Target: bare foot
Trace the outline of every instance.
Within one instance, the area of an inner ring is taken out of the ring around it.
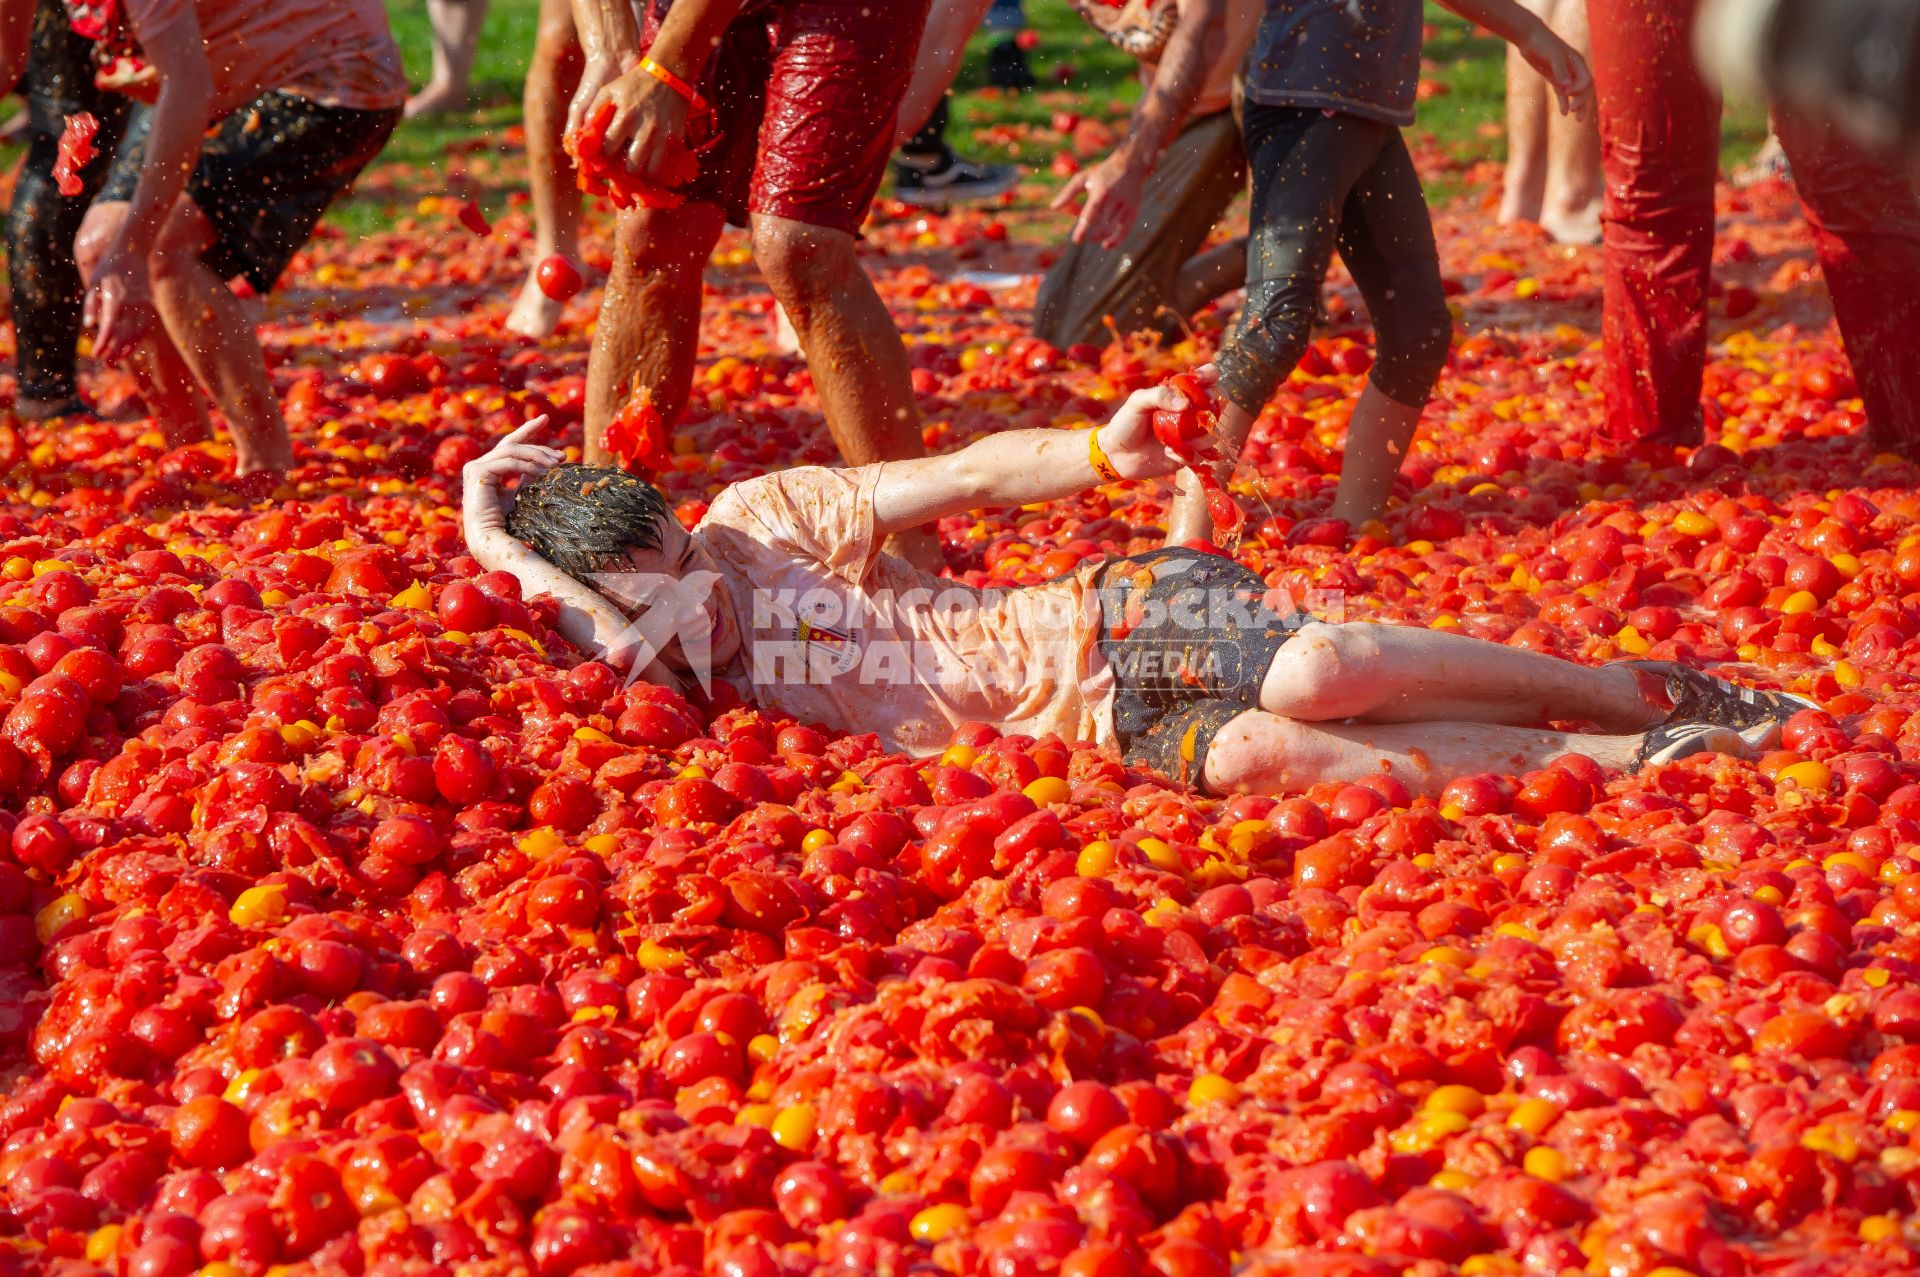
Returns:
[[[235,446],[235,479],[257,479],[268,481],[268,487],[275,486],[296,463],[290,443],[282,439],[258,451]]]
[[[536,340],[546,339],[556,331],[564,315],[565,305],[550,298],[539,287],[536,276],[537,266],[528,275],[504,324],[508,331]]]
[[[405,103],[404,114],[407,119],[464,110],[470,106],[471,100],[467,87],[434,82],[429,84]]]
[[[1556,243],[1567,245],[1592,245],[1600,242],[1602,232],[1599,200],[1569,210],[1548,210],[1539,218],[1540,223]]]

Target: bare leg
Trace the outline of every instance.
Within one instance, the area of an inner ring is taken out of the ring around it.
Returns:
[[[1193,257],[1180,271],[1176,279],[1169,306],[1184,318],[1189,317],[1210,302],[1244,285],[1246,276],[1246,238],[1241,237]]]
[[[1358,623],[1334,625],[1315,623],[1300,631],[1278,650],[1261,687],[1260,706],[1272,714],[1313,723],[1357,718],[1378,724],[1448,720],[1508,724],[1548,721],[1588,721],[1614,732],[1638,732],[1659,722],[1667,711],[1649,699],[1637,674],[1623,666],[1590,667],[1496,643],[1412,627]]]
[[[470,78],[479,36],[486,16],[487,0],[426,0],[432,35],[432,70],[429,83],[406,104],[406,116],[411,117],[465,109],[469,104]]]
[[[1436,796],[1453,778],[1482,772],[1519,773],[1540,768],[1561,754],[1581,754],[1615,770],[1631,765],[1642,742],[1639,735],[1605,736],[1553,732],[1479,723],[1423,722],[1416,725],[1313,726],[1253,709],[1231,721],[1215,737],[1206,760],[1204,785],[1213,794],[1298,792],[1320,782],[1358,781],[1370,776],[1391,775],[1417,794]],[[1739,739],[1729,732],[1729,747],[1737,747]]]
[[[1338,489],[1327,517],[1341,519],[1356,528],[1383,515],[1424,408],[1402,403],[1384,394],[1370,381],[1364,388],[1350,416]]]
[[[1550,113],[1553,109],[1550,88],[1514,46],[1506,48],[1507,122],[1508,154],[1503,195],[1498,218],[1501,225],[1519,221],[1540,222],[1548,176]],[[1546,21],[1554,8],[1554,0],[1519,0],[1525,7]]]
[[[205,401],[194,385],[193,374],[163,327],[137,346],[127,366],[137,382],[141,398],[171,448],[205,440],[211,434]],[[115,238],[131,206],[123,201],[96,202],[88,211],[74,245],[75,259],[84,280],[90,281],[98,264]]]
[[[564,149],[567,109],[579,80],[583,59],[568,0],[541,0],[537,39],[528,73],[523,105],[535,241],[529,274],[505,323],[507,330],[539,340],[557,330],[565,305],[540,291],[536,277],[539,262],[555,253],[578,262],[581,204],[571,160]]]
[[[216,240],[214,228],[196,204],[183,196],[162,228],[151,262],[155,303],[173,343],[227,420],[234,441],[236,476],[286,470],[295,462],[290,439],[253,325],[227,284],[201,257]]]
[[[753,253],[773,292],[791,320],[819,394],[828,426],[848,466],[924,456],[920,419],[913,396],[906,353],[897,328],[857,258],[852,235],[764,214],[753,214]],[[924,567],[939,563],[938,543],[924,533],[896,536],[892,549]]]
[[[698,344],[702,272],[724,225],[724,212],[714,205],[690,204],[673,211],[630,210],[621,213],[616,224],[615,253],[589,361],[585,419],[585,458],[589,464],[605,464],[611,459],[601,444],[602,433],[627,397],[636,378],[652,389],[654,401],[669,425],[678,419],[689,393]]]
[[[1546,125],[1546,166],[1543,201],[1537,219],[1559,243],[1590,244],[1600,241],[1600,207],[1604,189],[1598,121],[1560,114],[1556,105],[1542,99]],[[1584,56],[1591,56],[1587,9],[1584,0],[1555,0],[1548,22],[1554,32]]]

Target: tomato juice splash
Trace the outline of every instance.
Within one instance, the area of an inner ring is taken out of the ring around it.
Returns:
[[[1185,408],[1154,410],[1152,423],[1155,437],[1193,473],[1203,489],[1210,518],[1228,547],[1238,542],[1244,523],[1244,512],[1216,477],[1216,468],[1223,459],[1217,440],[1219,414],[1218,401],[1194,373],[1176,374],[1166,382],[1185,399]]]

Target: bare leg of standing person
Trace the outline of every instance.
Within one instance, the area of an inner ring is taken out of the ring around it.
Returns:
[[[267,372],[264,355],[252,323],[238,298],[202,256],[216,241],[215,229],[194,201],[182,197],[162,229],[151,260],[154,300],[169,337],[224,416],[234,439],[236,476],[291,469],[294,458],[288,431]]]
[[[703,271],[724,226],[724,211],[712,204],[689,204],[671,211],[635,209],[622,212],[616,221],[614,258],[589,359],[585,419],[585,463],[612,464],[601,437],[637,382],[649,388],[663,419],[671,426],[683,410],[690,390],[698,344]]]
[[[210,432],[206,403],[194,383],[194,375],[163,328],[138,345],[128,363],[142,400],[171,448],[208,439]],[[126,201],[97,201],[87,212],[72,250],[82,278],[90,283],[98,264],[110,247],[131,206]]]
[[[853,235],[775,216],[755,213],[751,222],[754,257],[774,294],[790,318],[807,359],[829,428],[847,466],[924,456],[920,419],[913,395],[906,352],[899,331],[858,260]],[[893,551],[926,568],[940,562],[938,544],[924,532],[894,537]]]
[[[537,340],[549,336],[558,328],[565,304],[545,296],[536,279],[539,262],[552,255],[564,256],[578,266],[581,207],[573,165],[564,145],[568,106],[580,78],[583,56],[568,0],[541,0],[538,31],[524,94],[524,122],[535,240],[528,276],[504,325],[508,330]]]
[[[1542,207],[1537,219],[1557,242],[1567,244],[1598,244],[1601,234],[1600,215],[1604,186],[1601,164],[1601,147],[1598,121],[1561,113],[1548,99],[1546,106],[1546,168]],[[1584,56],[1590,55],[1591,44],[1585,0],[1554,0],[1547,22],[1556,34]]]
[[[487,0],[426,0],[433,44],[431,77],[428,84],[406,103],[406,116],[413,117],[466,109],[470,104],[470,80],[479,37],[487,12]]]
[[[1544,78],[1531,66],[1515,46],[1506,47],[1507,157],[1503,195],[1498,215],[1499,224],[1541,221],[1548,178],[1550,117],[1552,110],[1551,92]],[[1519,0],[1525,7],[1545,20],[1550,18],[1555,0]]]

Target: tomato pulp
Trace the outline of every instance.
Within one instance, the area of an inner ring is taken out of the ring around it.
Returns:
[[[86,187],[78,174],[99,155],[93,143],[99,131],[98,119],[89,112],[81,112],[66,118],[53,173],[60,195],[71,198],[81,195]]]
[[[1209,515],[1217,530],[1230,543],[1238,539],[1244,523],[1244,512],[1216,477],[1216,468],[1223,458],[1216,440],[1219,410],[1217,400],[1194,374],[1181,373],[1169,378],[1167,383],[1181,395],[1187,405],[1179,410],[1158,409],[1153,412],[1154,435],[1167,449],[1183,461],[1202,486]]]

